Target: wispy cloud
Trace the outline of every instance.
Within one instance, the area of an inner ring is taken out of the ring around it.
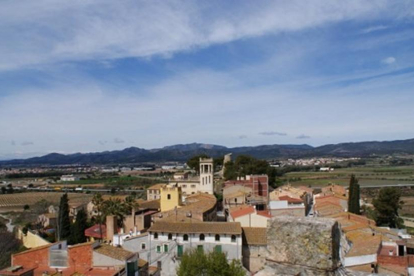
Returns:
[[[386,57],[388,58],[384,58],[384,59],[380,61],[384,64],[385,64],[389,65],[392,64],[396,62],[396,58],[392,57]]]
[[[34,143],[30,141],[25,141],[20,144],[23,146],[27,146],[35,144]]]
[[[388,29],[389,27],[390,26],[380,25],[376,25],[378,26],[373,26],[366,28],[361,31],[361,33],[365,34],[374,32]]]
[[[16,68],[58,62],[88,60],[105,60],[129,57],[150,57],[155,55],[170,57],[173,53],[192,50],[241,39],[306,29],[348,20],[364,20],[376,18],[391,18],[408,16],[413,9],[413,3],[408,1],[395,6],[393,0],[385,0],[380,2],[370,1],[302,1],[298,0],[284,1],[264,1],[253,4],[249,1],[240,1],[237,6],[230,3],[226,4],[221,1],[208,1],[201,5],[196,1],[143,1],[127,0],[120,3],[109,0],[95,1],[68,1],[64,3],[47,0],[22,0],[20,1],[3,1],[0,5],[0,34],[3,39],[0,48],[0,69],[6,70]]]
[[[249,137],[246,135],[240,135],[239,134],[238,139],[246,139]]]
[[[101,145],[103,145],[107,144],[107,141],[106,140],[100,140],[97,142]]]
[[[295,138],[298,139],[310,139],[311,137],[307,135],[303,134],[300,135]]]
[[[114,143],[119,144],[121,144],[125,142],[123,139],[119,138],[114,138],[113,142],[114,140]]]
[[[262,132],[258,133],[261,135],[268,136],[287,136],[287,133],[274,131],[264,131],[266,132]]]

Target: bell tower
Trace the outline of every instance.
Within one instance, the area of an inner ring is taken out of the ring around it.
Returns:
[[[214,194],[214,188],[213,184],[214,180],[214,174],[213,159],[211,158],[200,158],[200,188],[199,190],[204,193]]]

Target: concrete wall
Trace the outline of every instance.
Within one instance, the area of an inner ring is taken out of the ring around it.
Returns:
[[[238,217],[233,220],[236,222],[240,222],[242,227],[267,227],[267,222],[269,218],[253,213],[244,216]]]
[[[265,258],[267,253],[266,245],[260,246],[248,246],[244,245],[242,250],[243,260],[242,262],[244,267],[250,271],[251,273],[255,273],[263,268],[266,262]]]
[[[101,267],[108,266],[114,266],[121,265],[119,266],[125,265],[125,261],[118,260],[101,254],[96,252],[93,252],[93,266]]]
[[[211,234],[205,234],[205,241],[200,241],[199,234],[189,234],[189,240],[184,242],[182,234],[177,235],[173,233],[172,240],[168,240],[168,234],[161,235],[159,232],[158,239],[154,239],[154,233],[150,234],[148,250],[140,253],[140,258],[146,259],[150,265],[156,265],[159,260],[162,266],[161,275],[176,275],[176,269],[180,263],[177,254],[177,245],[183,245],[184,252],[193,249],[197,249],[198,245],[202,245],[204,252],[213,251],[216,245],[221,245],[222,249],[222,252],[226,253],[229,260],[235,259],[242,260],[242,240],[241,235],[237,235],[236,242],[231,242],[231,235],[221,235],[219,243],[215,241],[215,235]],[[164,245],[168,245],[168,252],[164,251]],[[157,252],[157,248],[159,245],[161,249],[161,252]],[[139,245],[139,241],[135,241],[135,246]]]
[[[345,257],[344,262],[344,266],[346,267],[350,267],[360,265],[375,263],[377,262],[377,254],[373,254],[369,255],[363,255],[351,257]]]
[[[41,237],[35,234],[30,231],[27,232],[27,235],[23,234],[24,233],[20,230],[22,229],[18,229],[17,235],[18,239],[20,239],[25,247],[28,248],[35,248],[41,246],[50,244],[51,243],[45,240]]]

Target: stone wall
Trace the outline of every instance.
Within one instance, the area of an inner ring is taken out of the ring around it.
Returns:
[[[273,275],[335,275],[341,266],[340,258],[342,234],[339,225],[335,220],[326,218],[301,218],[289,216],[273,217],[268,221],[267,232],[267,238],[268,242],[267,246],[266,265],[265,269],[259,272],[258,276]]]

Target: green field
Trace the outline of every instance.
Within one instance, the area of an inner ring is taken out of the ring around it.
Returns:
[[[111,186],[143,186],[150,185],[158,183],[162,183],[166,181],[165,179],[156,177],[129,176],[123,176],[119,177],[96,178],[82,179],[78,181],[62,182],[57,184],[85,185],[96,184],[101,184]]]
[[[414,166],[399,166],[397,167],[360,167],[336,169],[331,172],[291,172],[284,175],[281,179],[283,183],[289,183],[295,186],[305,185],[306,186],[315,186],[319,187],[328,185],[330,183],[334,183],[340,185],[348,185],[350,176],[353,174],[358,178],[361,186],[368,185],[405,184],[403,183],[414,184]]]

